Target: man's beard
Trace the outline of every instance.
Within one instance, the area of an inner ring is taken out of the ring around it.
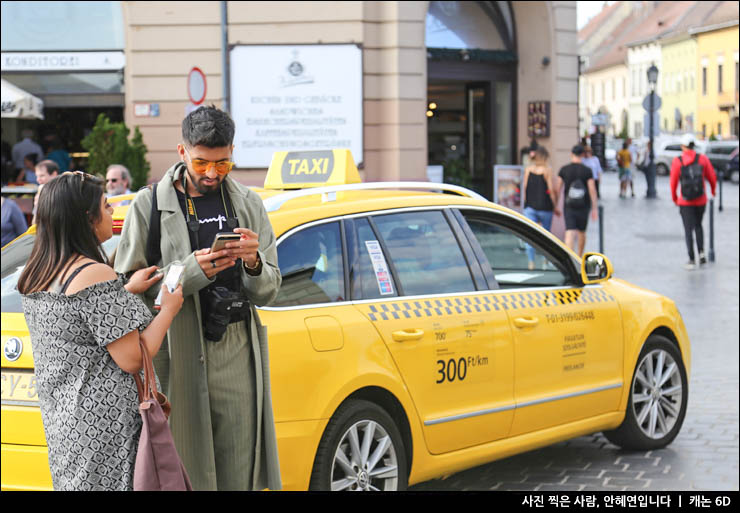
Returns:
[[[212,185],[203,185],[200,180],[196,179],[191,173],[189,169],[187,171],[190,180],[198,192],[202,195],[207,195],[215,192],[219,190],[219,187],[224,178],[218,176],[215,180],[216,183]]]

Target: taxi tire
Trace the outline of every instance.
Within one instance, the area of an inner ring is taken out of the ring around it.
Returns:
[[[397,482],[396,491],[406,490],[408,483],[408,474],[405,449],[403,443],[403,439],[394,421],[386,411],[375,403],[364,400],[355,399],[347,401],[339,407],[327,425],[318,448],[313,468],[309,487],[310,491],[331,491],[332,467],[340,443],[350,428],[359,422],[370,421],[380,426],[389,435],[397,463]]]
[[[629,400],[622,424],[616,429],[603,432],[604,436],[612,443],[628,450],[644,451],[657,449],[665,447],[673,441],[680,430],[684,420],[688,401],[688,379],[680,352],[674,343],[661,335],[651,335],[647,340],[638,358],[632,377],[632,382],[630,387]],[[647,355],[656,350],[666,352],[673,360],[678,368],[681,387],[681,402],[674,426],[663,436],[659,438],[652,438],[646,435],[639,425],[633,405],[633,394],[636,381],[635,376]]]

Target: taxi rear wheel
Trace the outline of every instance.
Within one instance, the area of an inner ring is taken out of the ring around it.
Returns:
[[[401,435],[394,422],[387,412],[372,402],[361,400],[350,400],[341,406],[329,422],[320,443],[314,464],[310,485],[310,490],[339,491],[394,491],[406,489],[408,476],[406,466],[406,458]]]
[[[685,416],[688,398],[688,380],[680,352],[674,344],[664,337],[657,335],[650,336],[640,354],[632,379],[629,402],[623,423],[617,429],[603,432],[607,439],[611,442],[626,449],[639,450],[651,450],[664,447],[673,441],[680,430]]]

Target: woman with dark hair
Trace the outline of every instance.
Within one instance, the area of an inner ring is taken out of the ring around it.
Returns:
[[[524,192],[524,215],[529,219],[539,224],[550,232],[553,215],[560,215],[561,211],[557,207],[558,199],[556,190],[553,186],[553,173],[547,162],[549,154],[543,146],[539,146],[535,149],[533,162],[525,170],[522,188]],[[528,268],[531,270],[535,268],[535,251],[532,246],[526,245],[528,260]]]
[[[31,153],[24,156],[23,161],[24,168],[20,170],[16,177],[16,182],[31,183],[37,184],[38,182],[36,177],[35,168],[38,161],[38,155],[35,153]]]
[[[127,283],[110,266],[101,244],[112,236],[112,209],[107,203],[102,180],[78,171],[65,173],[46,184],[40,196],[37,217],[37,236],[31,255],[19,279],[18,289],[23,295],[23,306],[32,341],[38,394],[48,448],[54,490],[132,490],[136,451],[141,428],[137,389],[133,375],[142,368],[140,341],[152,357],[158,352],[167,330],[183,302],[181,285],[171,294],[163,284],[161,308],[155,318],[136,294],[146,290],[161,277],[154,266],[135,272]]]

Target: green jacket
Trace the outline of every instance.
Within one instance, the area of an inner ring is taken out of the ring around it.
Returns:
[[[186,265],[181,280],[185,300],[181,309],[172,324],[154,363],[164,391],[172,405],[170,425],[176,445],[195,490],[216,490],[216,476],[209,399],[204,358],[205,350],[198,292],[212,282],[203,273],[193,254],[186,223],[173,186],[176,164],[165,173],[156,190],[161,219],[161,246],[162,261],[157,264],[166,275],[170,264],[179,263]],[[242,287],[251,302],[251,337],[255,366],[257,406],[257,425],[253,489],[281,489],[279,462],[271,397],[267,334],[254,307],[269,304],[277,295],[282,280],[277,263],[276,239],[261,199],[256,193],[226,176],[224,183],[238,217],[240,227],[246,227],[259,235],[259,253],[263,269],[259,276],[249,276],[242,267],[241,276]],[[151,210],[152,190],[148,188],[137,192],[125,219],[114,265],[116,272],[127,273],[147,267],[145,252]],[[160,281],[141,296],[150,309],[161,285]]]

